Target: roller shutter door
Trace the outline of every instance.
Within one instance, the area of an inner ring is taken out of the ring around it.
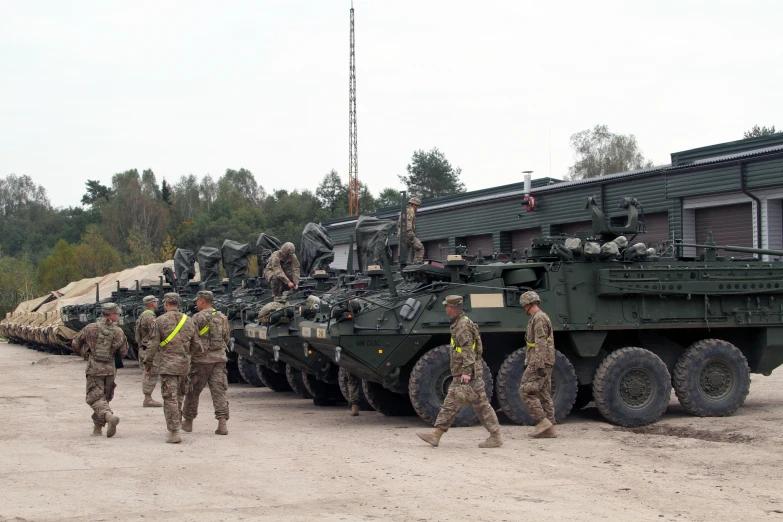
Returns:
[[[670,240],[668,217],[668,212],[656,212],[658,213],[645,214],[646,233],[637,235],[634,242],[642,242],[648,245],[652,243],[657,243],[659,247],[666,241]]]
[[[711,228],[715,243],[719,245],[728,245],[746,247],[753,247],[752,206],[751,202],[731,205],[695,209],[695,235],[697,244],[703,244],[707,241],[708,230]],[[719,250],[718,255],[730,257],[752,257],[752,254],[732,253]],[[701,253],[704,249],[698,249],[697,254]]]
[[[449,248],[448,239],[436,240],[423,242],[425,249],[425,253],[424,255],[425,259],[436,260],[444,260],[449,253]]]
[[[330,265],[331,268],[335,269],[346,270],[347,269],[348,251],[349,244],[340,244],[338,245],[334,245],[333,250],[334,256],[334,260]],[[353,259],[353,270],[360,270],[356,249],[354,244]]]
[[[520,256],[523,256],[526,249],[531,249],[531,240],[535,237],[541,237],[541,231],[540,227],[526,229],[513,231],[511,234],[511,242],[512,250],[517,250]]]
[[[564,235],[572,236],[580,232],[592,232],[592,220],[584,221],[564,224],[561,225],[561,230]]]
[[[467,255],[473,256],[478,255],[478,249],[481,248],[482,254],[485,258],[492,254],[493,250],[492,245],[492,234],[487,234],[485,235],[471,236],[465,238],[465,244],[467,247]]]
[[[391,248],[392,252],[392,256],[394,258],[392,259],[393,263],[398,263],[399,261],[399,246],[394,244]]]

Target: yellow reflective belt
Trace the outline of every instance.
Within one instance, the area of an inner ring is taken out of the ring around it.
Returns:
[[[526,342],[527,346],[527,347],[534,348],[536,345],[536,343]],[[545,340],[548,342],[551,341],[551,337],[549,337]]]
[[[457,346],[453,338],[451,340],[451,346],[454,347],[455,351],[458,353],[462,353],[462,351],[461,347]],[[472,346],[472,350],[474,350],[475,352],[476,347],[476,343],[475,340]]]
[[[207,325],[199,331],[199,335],[202,336],[207,333],[210,329],[210,327],[208,323]],[[215,310],[213,310],[212,315],[214,315],[218,312]]]
[[[166,339],[160,342],[160,346],[162,347],[166,345],[173,340],[184,324],[187,318],[187,317],[184,313],[181,319],[173,331],[169,335]]]

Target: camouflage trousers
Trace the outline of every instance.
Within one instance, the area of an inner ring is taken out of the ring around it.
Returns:
[[[552,367],[548,366],[544,368],[534,368],[527,366],[523,374],[521,384],[521,395],[524,404],[536,424],[545,417],[555,424],[554,408],[551,394],[551,381]]]
[[[86,402],[93,410],[92,418],[95,425],[103,427],[106,423],[105,418],[106,413],[112,413],[109,403],[113,398],[115,386],[115,375],[107,376],[94,376],[86,375]]]
[[[187,382],[187,376],[183,375],[167,375],[161,374],[161,392],[163,400],[163,408],[168,431],[181,430],[181,419],[183,399],[188,387]]]
[[[216,419],[223,418],[229,420],[229,403],[225,395],[228,387],[226,361],[216,363],[192,363],[189,376],[190,386],[185,398],[183,414],[184,418],[191,420],[196,418],[198,412],[199,398],[204,387],[208,385],[211,395]]]
[[[144,395],[152,394],[159,377],[158,370],[156,365],[151,365],[149,375],[145,370],[144,364],[146,356],[146,347],[141,347],[139,354],[139,360],[142,371],[142,390]]]
[[[359,404],[361,395],[360,396],[360,392],[362,384],[361,378],[357,377],[350,373],[348,375],[346,390],[348,394],[346,398],[349,404],[352,405]]]
[[[456,396],[454,382],[449,388],[443,407],[438,416],[435,423],[435,427],[447,431],[463,407],[472,406],[480,422],[488,431],[493,432],[498,431],[500,428],[497,416],[489,401],[485,391],[484,381],[480,378],[470,379],[469,386],[476,392],[477,398],[473,403],[461,402]]]
[[[416,236],[412,234],[408,234],[406,240],[407,249],[409,253],[412,252],[413,254],[413,264],[419,264],[423,261],[425,249],[422,243]]]
[[[288,283],[287,281],[280,277],[272,276],[269,282],[272,290],[275,297],[280,296],[285,292],[289,290]]]

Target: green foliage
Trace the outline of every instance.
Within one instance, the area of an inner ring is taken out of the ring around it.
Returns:
[[[36,278],[35,270],[30,259],[24,255],[19,258],[11,257],[0,252],[0,317],[4,317],[5,313],[12,311],[22,302],[38,297],[44,292],[38,284]]]
[[[79,261],[77,257],[76,249],[63,239],[56,243],[52,253],[40,262],[38,267],[37,278],[41,287],[50,290],[56,290],[66,286],[69,282],[84,278],[79,265]]]
[[[576,162],[569,170],[569,178],[573,180],[589,178],[654,166],[652,162],[644,157],[634,135],[624,135],[611,133],[606,125],[596,125],[593,129],[589,129],[573,134],[570,141],[576,155]]]
[[[771,135],[776,134],[782,131],[777,131],[774,125],[770,127],[754,125],[752,129],[748,131],[744,132],[743,139],[746,139]]]
[[[103,201],[108,201],[112,194],[111,189],[106,186],[101,184],[98,180],[89,180],[85,183],[87,192],[82,196],[81,203],[82,205],[91,206]]]
[[[290,192],[283,190],[277,190],[267,197],[263,205],[266,222],[265,232],[274,236],[283,241],[291,241],[299,251],[302,230],[307,223],[311,221],[317,222],[324,218],[325,211],[321,207],[319,200],[312,192],[306,190],[301,192],[297,190]]]
[[[376,200],[377,209],[378,208],[393,206],[400,206],[400,191],[391,187],[387,187],[382,190]]]
[[[418,196],[422,198],[431,198],[466,192],[465,186],[460,180],[461,171],[460,167],[453,168],[442,152],[435,147],[429,151],[418,150],[413,153],[411,162],[406,167],[407,175],[398,175],[399,180],[406,186],[410,196]]]
[[[170,206],[171,204],[171,190],[168,184],[164,178],[161,183],[161,200],[165,203]]]
[[[109,244],[103,237],[98,226],[94,225],[89,225],[83,237],[80,244],[75,247],[75,253],[79,270],[83,277],[95,277],[118,271],[123,268],[118,251]]]
[[[315,194],[322,206],[328,213],[332,217],[348,214],[348,188],[347,184],[343,184],[341,179],[336,170],[332,169],[329,173],[326,174],[317,188]]]

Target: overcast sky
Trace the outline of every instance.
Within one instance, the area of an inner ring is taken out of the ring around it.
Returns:
[[[658,164],[667,163],[671,152],[737,139],[754,124],[783,126],[782,2],[666,1],[645,2],[405,1],[355,0],[359,147],[359,176],[375,193],[398,182],[414,150],[438,146],[462,173],[468,190],[521,181],[521,170],[535,170],[535,176],[563,177],[574,160],[568,137],[602,122],[615,132],[636,134],[644,154]],[[313,189],[331,167],[347,179],[348,131],[349,0],[281,0],[220,2],[0,0],[0,174],[27,174],[46,187],[55,205],[77,205],[89,178],[109,184],[112,174],[132,168],[150,169],[173,183],[183,174],[219,176],[227,168],[250,168],[263,188]]]

